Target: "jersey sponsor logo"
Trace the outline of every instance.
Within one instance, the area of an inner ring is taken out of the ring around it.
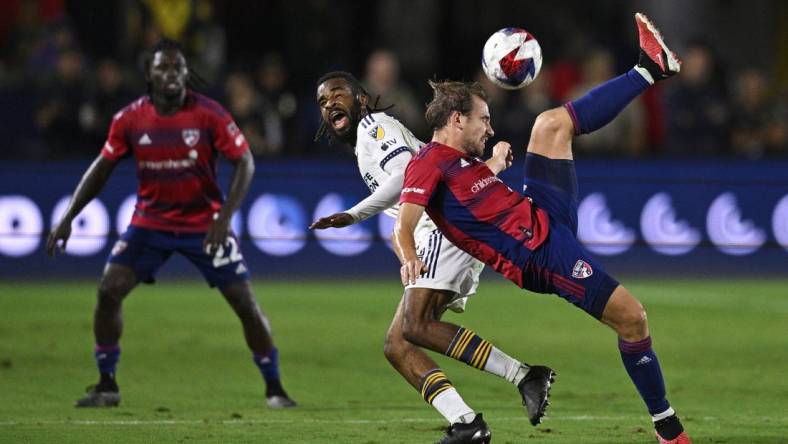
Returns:
[[[498,177],[493,175],[475,182],[471,188],[472,193],[477,193],[482,190],[489,185],[496,182],[502,182]]]
[[[380,148],[384,151],[386,151],[388,148],[397,143],[397,139],[396,138],[392,138],[384,142],[380,145]]]
[[[152,144],[152,140],[151,139],[147,133],[144,133],[140,138],[138,141],[138,144],[141,145],[148,145]]]
[[[170,159],[162,161],[141,161],[137,164],[140,169],[160,170],[168,170],[185,169],[194,166],[196,162],[195,159],[181,159],[177,160]]]
[[[192,147],[196,145],[199,141],[200,135],[200,131],[194,128],[191,128],[182,130],[182,137],[184,142],[187,146]]]
[[[385,132],[382,126],[378,125],[368,132],[368,135],[372,138],[376,140],[382,140],[385,136]]]
[[[593,274],[593,270],[590,264],[582,260],[578,260],[574,266],[572,272],[572,277],[578,279],[584,279],[589,277]]]
[[[402,194],[408,193],[425,194],[425,190],[423,188],[411,187],[407,187],[402,189]]]

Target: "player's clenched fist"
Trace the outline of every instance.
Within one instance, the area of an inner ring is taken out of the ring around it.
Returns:
[[[502,171],[508,168],[512,165],[513,157],[511,146],[508,142],[501,141],[494,145],[492,153],[492,159],[500,166],[500,170],[498,172]]]

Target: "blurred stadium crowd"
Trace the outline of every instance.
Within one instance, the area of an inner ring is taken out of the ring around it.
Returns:
[[[39,161],[94,157],[102,145],[113,113],[146,91],[141,65],[141,55],[163,35],[183,42],[190,65],[204,81],[199,90],[223,103],[234,115],[258,157],[307,157],[348,155],[313,139],[320,118],[314,100],[314,81],[327,70],[340,69],[356,72],[374,97],[380,96],[380,107],[395,105],[390,111],[424,140],[430,136],[423,122],[423,104],[429,100],[428,78],[478,79],[488,89],[496,139],[510,140],[517,147],[527,142],[532,121],[540,111],[578,96],[590,87],[627,69],[637,60],[637,41],[631,13],[639,9],[653,15],[669,42],[678,48],[684,61],[680,77],[650,90],[604,130],[577,140],[578,152],[599,156],[736,156],[754,160],[788,154],[788,5],[784,1],[700,0],[686,3],[676,0],[531,2],[455,0],[383,0],[372,2],[313,0],[270,1],[236,0],[4,0],[0,9],[0,118],[1,158]],[[544,66],[536,82],[521,91],[507,92],[489,84],[479,70],[480,50],[488,34],[504,26],[524,26],[538,38],[544,51]]]

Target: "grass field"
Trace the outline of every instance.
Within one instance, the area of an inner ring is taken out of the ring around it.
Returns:
[[[137,289],[124,304],[126,325],[118,377],[124,400],[119,408],[78,410],[71,405],[87,385],[96,381],[91,324],[94,283],[0,283],[0,443],[412,443],[435,442],[445,422],[394,372],[382,355],[383,338],[401,290],[396,282],[314,281],[288,283],[257,281],[255,287],[262,306],[272,320],[282,360],[283,382],[300,407],[285,411],[271,411],[264,406],[263,383],[246,350],[238,322],[219,295],[200,282],[162,283]],[[696,443],[788,443],[788,281],[662,280],[633,280],[627,285],[647,306],[654,342],[666,375],[670,398]],[[534,429],[527,423],[514,388],[500,379],[439,356],[438,360],[468,403],[486,416],[496,443],[654,443],[646,411],[620,363],[613,333],[556,297],[528,294],[505,282],[487,278],[463,315],[447,314],[447,319],[466,325],[507,352],[530,363],[548,363],[559,372],[546,422]]]

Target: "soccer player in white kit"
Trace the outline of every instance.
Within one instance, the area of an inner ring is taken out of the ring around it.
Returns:
[[[479,369],[498,375],[517,386],[532,425],[538,424],[547,406],[547,399],[554,372],[547,367],[527,365],[509,356],[470,330],[439,320],[446,309],[463,312],[468,296],[475,294],[483,264],[449,242],[425,214],[416,228],[417,251],[428,269],[411,285],[407,286],[388,331],[384,349],[385,356],[395,368],[451,425],[483,422],[481,414],[477,414],[466,404],[443,372],[421,347],[446,355]],[[355,77],[347,72],[338,71],[325,74],[317,82],[317,102],[321,110],[322,123],[315,140],[327,135],[333,140],[354,147],[360,174],[372,193],[350,209],[320,218],[311,225],[311,229],[339,228],[360,222],[381,212],[396,218],[406,165],[423,144],[395,118],[369,106],[369,95]],[[512,154],[508,142],[499,142],[493,149],[493,156],[485,162],[495,174],[511,166]],[[440,443],[482,442],[485,436],[470,437],[460,436],[458,427],[450,427]],[[437,344],[450,342],[448,349]]]

